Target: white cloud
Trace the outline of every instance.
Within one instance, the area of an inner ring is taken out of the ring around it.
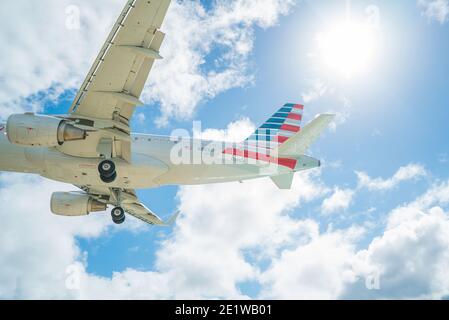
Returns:
[[[81,290],[75,292],[77,298],[100,298],[109,299],[126,298],[149,299],[196,299],[227,298],[236,299],[249,298],[240,292],[238,284],[247,281],[258,281],[260,273],[258,261],[276,256],[281,249],[297,243],[307,243],[312,235],[318,233],[317,224],[309,220],[297,221],[285,214],[300,203],[311,201],[322,194],[321,186],[315,183],[310,175],[306,174],[296,178],[293,191],[285,192],[277,190],[268,180],[253,181],[243,184],[233,183],[203,186],[182,187],[178,195],[182,214],[177,223],[173,236],[163,242],[156,255],[157,261],[154,271],[140,271],[129,269],[123,272],[113,274],[112,278],[97,277],[88,273],[81,267]],[[251,252],[250,257],[246,256],[244,252]]]
[[[336,230],[331,227],[326,231],[320,231],[322,226],[315,221],[304,218],[304,204],[320,199],[329,190],[319,181],[318,170],[297,175],[292,191],[279,191],[267,180],[204,186],[181,187],[178,196],[182,213],[172,235],[162,243],[156,254],[157,260],[153,270],[141,271],[130,269],[116,273],[110,278],[96,276],[86,271],[86,258],[79,248],[75,237],[98,237],[111,229],[110,219],[100,214],[77,218],[54,217],[49,212],[48,200],[52,191],[72,188],[29,175],[1,174],[0,202],[8,204],[8,210],[1,210],[2,228],[0,254],[0,298],[103,298],[107,299],[128,298],[146,299],[183,298],[247,298],[240,292],[238,284],[251,280],[261,285],[260,298],[325,298],[441,298],[449,293],[449,264],[449,216],[443,209],[449,205],[449,182],[438,184],[409,204],[394,210],[389,214],[385,231],[363,249],[357,249],[364,230],[358,227]],[[79,267],[80,290],[67,290],[68,266]],[[379,274],[380,290],[367,290],[364,279],[374,274]],[[298,207],[301,218],[287,214]],[[226,133],[230,136],[242,129],[237,126]],[[268,268],[261,268],[260,261],[268,262]]]
[[[261,282],[264,288],[261,297],[275,299],[337,299],[344,291],[347,285],[353,283],[356,278],[351,263],[355,253],[354,241],[360,234],[361,229],[352,229],[344,231],[332,231],[321,234],[315,234],[307,244],[300,244],[292,250],[285,250],[279,258],[274,260],[268,270],[261,275]]]
[[[368,292],[368,291],[361,292],[348,287],[347,295],[351,296],[382,298],[397,298],[404,299],[409,298],[440,299],[449,293],[449,282],[448,278],[449,262],[449,239],[447,235],[449,231],[449,216],[439,206],[422,211],[412,206],[405,206],[394,210],[389,216],[386,231],[379,237],[374,239],[366,250],[358,252],[356,258],[359,268],[366,270],[378,270],[380,290]]]
[[[82,265],[80,268],[80,290],[73,291],[72,294],[78,299],[106,299],[110,300],[123,299],[168,299],[174,297],[166,275],[156,272],[145,272],[132,269],[128,269],[122,272],[114,272],[111,278],[106,278],[88,274]]]
[[[167,36],[163,49],[165,60],[156,66],[151,78],[147,97],[161,102],[162,110],[162,116],[157,122],[164,125],[170,117],[188,119],[193,115],[199,103],[203,101],[214,97],[222,92],[232,88],[245,86],[253,81],[253,75],[249,68],[248,60],[253,48],[255,27],[267,28],[277,23],[280,15],[287,14],[294,1],[272,0],[239,0],[237,1],[216,1],[210,10],[205,10],[203,6],[197,2],[172,3],[170,15],[164,26]],[[205,66],[206,59],[215,50],[220,54]]]
[[[449,17],[449,0],[418,0],[418,5],[422,10],[422,14],[430,19],[433,19],[437,21],[442,24],[448,21]]]
[[[186,188],[181,191],[180,199],[184,214],[172,238],[168,240],[158,253],[158,272],[140,272],[132,270],[114,274],[112,279],[96,278],[86,279],[85,297],[113,297],[112,292],[128,297],[183,298],[242,297],[235,285],[242,281],[253,280],[260,284],[262,288],[259,298],[290,299],[313,299],[414,298],[439,299],[449,294],[448,272],[449,268],[449,216],[440,205],[449,204],[449,182],[431,189],[416,201],[394,210],[389,214],[386,227],[382,234],[371,241],[365,249],[357,249],[358,242],[365,230],[359,227],[321,232],[319,224],[311,220],[297,220],[280,214],[284,210],[299,203],[293,197],[284,202],[278,198],[277,204],[283,203],[283,209],[273,205],[265,209],[274,199],[268,185],[259,184],[243,191],[233,185],[218,185],[212,190],[201,187]],[[270,259],[269,268],[263,270],[243,256],[243,252],[258,246],[263,257]],[[242,204],[237,211],[233,206],[237,203]],[[240,218],[239,224],[228,222]],[[266,190],[257,195],[261,187]],[[207,197],[214,193],[215,198]],[[367,284],[374,285],[368,289]]]
[[[274,259],[268,270],[261,275],[260,280],[263,285],[263,297],[290,299],[305,298],[334,299],[338,298],[355,299],[375,298],[382,299],[440,299],[449,295],[449,237],[449,214],[442,209],[449,204],[449,181],[432,188],[416,201],[393,210],[388,216],[386,227],[382,233],[371,241],[365,249],[356,250],[357,241],[363,233],[363,229],[353,227],[345,230],[309,233],[313,235],[308,243],[303,243],[292,249],[284,250],[279,258]]]
[[[207,129],[201,133],[201,138],[205,140],[220,141],[235,142],[239,142],[243,141],[251,135],[255,131],[255,127],[253,123],[247,118],[243,118],[235,122],[231,122],[225,130],[215,129]]]
[[[144,94],[144,100],[160,102],[162,115],[157,123],[164,124],[172,117],[186,119],[191,117],[200,103],[229,89],[247,85],[253,81],[253,74],[248,65],[248,61],[253,48],[255,27],[266,28],[276,24],[280,16],[288,13],[294,1],[272,0],[240,0],[230,2],[218,1],[207,11],[200,3],[192,1],[173,1],[163,27],[167,35],[162,51],[165,59],[156,63]],[[2,2],[0,12],[1,21],[0,40],[3,44],[0,54],[0,119],[12,113],[31,109],[38,112],[45,101],[55,99],[65,90],[79,87],[124,4],[124,0],[99,0],[95,1],[79,0],[45,0],[30,4],[26,1]],[[65,10],[71,5],[78,6],[80,15],[80,29],[72,30],[66,27],[68,16]],[[206,63],[212,52],[214,60]],[[55,94],[47,96],[50,87]]]
[[[425,208],[429,208],[436,205],[445,205],[449,204],[449,181],[447,181],[436,185],[416,200],[412,205],[421,209]]]
[[[410,164],[400,168],[392,177],[388,179],[376,178],[372,178],[368,176],[365,172],[356,172],[358,179],[359,188],[360,187],[366,188],[370,190],[389,190],[395,187],[402,182],[420,178],[425,177],[427,173],[424,167],[420,165],[414,164]]]
[[[279,247],[287,244],[303,236],[304,223],[293,220],[285,215],[285,211],[295,207],[301,202],[308,201],[320,196],[321,188],[313,183],[306,174],[295,178],[293,191],[287,192],[280,191],[267,180],[254,181],[242,184],[235,183],[219,185],[191,187],[183,187],[180,192],[181,209],[184,215],[180,221],[174,238],[166,243],[159,253],[159,268],[171,270],[176,277],[172,280],[175,286],[173,289],[179,297],[226,297],[235,298],[239,296],[236,283],[257,279],[258,267],[248,262],[242,251],[252,249],[261,252],[255,258],[268,257],[276,252]]]
[[[80,298],[85,294],[81,291],[73,291],[66,287],[66,283],[71,273],[71,268],[75,266],[80,272],[80,277],[93,281],[98,278],[85,272],[86,257],[80,250],[77,239],[79,237],[87,239],[99,237],[123,228],[131,232],[142,231],[146,226],[135,219],[127,219],[127,223],[119,227],[112,224],[109,214],[97,213],[81,217],[63,217],[53,215],[50,211],[50,200],[52,192],[77,190],[73,186],[49,181],[35,175],[0,173],[0,200],[4,209],[0,211],[0,218],[3,230],[0,235],[0,262],[2,266],[0,274],[0,299],[65,299]]]
[[[327,87],[320,79],[315,79],[311,84],[309,90],[301,94],[304,103],[309,103],[318,99],[324,95],[328,92],[328,88]]]
[[[75,239],[76,236],[87,237],[96,237],[102,234],[110,224],[110,219],[97,215],[75,218],[67,218],[55,216],[50,213],[49,202],[51,192],[56,191],[74,190],[70,186],[47,181],[31,175],[4,174],[0,176],[0,200],[3,205],[0,215],[2,223],[2,231],[0,235],[0,262],[2,266],[0,274],[0,299],[21,298],[69,298],[73,296],[65,287],[66,275],[67,268],[74,263],[83,260],[83,255],[80,251]]]
[[[9,113],[22,111],[31,109],[36,111],[42,107],[39,101],[46,100],[42,95],[47,95],[47,99],[54,99],[62,90],[78,88],[98,52],[123,4],[122,0],[100,0],[96,1],[78,0],[74,1],[64,0],[47,0],[31,3],[27,1],[1,2],[0,17],[2,24],[0,31],[0,40],[3,44],[0,53],[0,118],[5,118]],[[66,25],[66,7],[75,4],[81,9],[81,30],[67,30]],[[52,87],[57,89],[50,94],[46,92],[38,93]]]
[[[324,214],[329,214],[337,212],[348,208],[352,201],[354,195],[354,191],[349,189],[344,189],[336,188],[333,194],[328,198],[324,200],[321,207]]]

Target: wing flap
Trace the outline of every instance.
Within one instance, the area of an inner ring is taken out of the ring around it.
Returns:
[[[153,212],[143,204],[139,202],[134,202],[130,203],[123,203],[122,206],[125,211],[129,214],[138,219],[148,223],[152,225],[163,226],[169,226],[173,224],[179,216],[179,212],[176,212],[167,222],[163,221],[160,217]]]
[[[144,205],[140,203],[134,202],[132,203],[126,203],[122,204],[123,209],[128,213],[137,218],[143,221],[153,225],[164,225],[164,221]]]

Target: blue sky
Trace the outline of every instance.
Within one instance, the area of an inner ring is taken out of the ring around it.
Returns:
[[[449,294],[449,284],[445,282],[448,251],[441,248],[449,242],[449,219],[448,215],[449,185],[447,129],[449,97],[447,86],[449,70],[449,1],[352,1],[351,18],[357,21],[368,20],[367,8],[378,8],[379,27],[376,31],[375,54],[355,76],[347,77],[325,65],[316,43],[317,33],[337,27],[347,16],[344,1],[302,1],[290,4],[267,0],[262,3],[278,10],[274,17],[261,15],[255,18],[239,17],[241,23],[228,25],[230,32],[248,35],[245,39],[235,39],[233,45],[244,43],[253,48],[243,54],[237,54],[231,46],[217,43],[212,32],[208,50],[200,50],[196,44],[187,46],[205,61],[194,69],[207,80],[209,71],[224,72],[236,64],[241,85],[223,85],[215,94],[209,95],[200,91],[201,100],[193,100],[192,110],[181,116],[169,108],[178,101],[167,101],[167,93],[157,92],[151,103],[137,113],[146,115],[144,121],[133,120],[133,131],[168,135],[175,128],[191,128],[193,120],[201,120],[203,129],[216,128],[225,136],[231,130],[230,123],[240,126],[260,124],[282,104],[290,102],[306,103],[304,122],[309,122],[317,113],[332,112],[339,114],[335,127],[324,135],[310,151],[311,155],[324,161],[323,169],[298,175],[293,192],[283,193],[274,189],[267,180],[236,185],[180,188],[173,186],[138,191],[142,201],[165,218],[180,207],[183,215],[175,227],[167,229],[150,228],[131,221],[131,227],[119,228],[106,224],[107,214],[92,219],[101,226],[91,232],[67,231],[68,242],[72,241],[72,263],[81,263],[91,293],[84,291],[80,297],[108,297],[107,289],[123,290],[123,297],[190,298],[219,298],[248,296],[254,298],[441,298]],[[43,113],[65,114],[85,69],[67,74],[70,80],[57,79],[49,86],[30,85],[28,91],[20,91],[9,100],[0,98],[1,115],[5,118],[6,110],[27,110],[30,102]],[[214,18],[217,7],[232,8],[232,3],[201,1],[206,16],[193,16],[195,23]],[[260,225],[254,212],[258,202],[279,202],[279,209],[263,211],[261,220],[274,224],[272,229]],[[36,297],[42,284],[36,275],[22,297]],[[9,194],[7,182],[29,178],[2,174],[2,198]],[[380,288],[371,291],[365,287],[365,279],[374,273],[380,280]],[[229,236],[244,232],[249,236],[225,250]],[[172,9],[178,15],[200,5],[184,2]],[[139,281],[148,281],[168,286],[160,293],[157,287],[138,287]],[[174,41],[162,47],[162,55],[174,61],[177,57],[167,52],[178,42]],[[148,94],[164,79],[152,74]],[[0,297],[21,297],[18,291],[4,289]],[[55,290],[54,296],[77,297],[77,293]],[[10,275],[6,271],[0,278],[20,280],[22,273]],[[108,10],[113,18],[123,1],[115,1],[114,9]],[[173,22],[167,26],[167,38],[174,37]],[[206,247],[207,243],[226,252],[221,255]],[[316,281],[310,280],[310,267],[318,271]],[[48,93],[56,88],[63,94],[48,98]],[[209,230],[222,230],[226,236],[210,234]],[[232,190],[237,189],[249,195],[233,195]],[[92,24],[86,23],[80,32],[92,29]],[[168,114],[164,126],[156,120]],[[59,186],[47,184],[39,180],[49,190]],[[88,67],[87,58],[76,66]],[[433,260],[428,266],[423,265],[424,258]],[[154,69],[154,73],[165,70],[163,65]],[[95,50],[89,48],[81,52],[95,54]],[[226,267],[231,275],[216,280],[226,272]],[[0,253],[5,261],[12,254]],[[77,225],[94,222],[76,220]],[[24,255],[20,248],[12,256]],[[130,284],[126,291],[120,281]],[[231,214],[226,210],[234,207],[236,212]],[[43,209],[49,199],[43,197]],[[82,9],[90,5],[79,2]],[[210,197],[216,197],[213,208]],[[256,238],[258,232],[267,238]],[[24,275],[27,266],[21,266]]]

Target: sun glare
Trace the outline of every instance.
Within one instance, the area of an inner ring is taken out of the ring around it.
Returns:
[[[347,21],[336,24],[331,28],[324,32],[318,34],[317,41],[319,55],[325,67],[330,69],[347,78],[351,78],[366,72],[373,64],[378,48],[378,42],[376,30],[370,26],[365,24]]]

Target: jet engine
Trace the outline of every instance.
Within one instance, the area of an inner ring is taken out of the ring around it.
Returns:
[[[103,203],[96,200],[92,197],[87,194],[79,192],[57,192],[52,194],[51,201],[51,210],[53,214],[63,216],[83,216],[87,215],[92,212],[97,212],[106,211],[107,205]]]
[[[49,116],[37,115],[30,113],[18,114],[10,116],[7,122],[6,128],[8,140],[13,144],[29,146],[55,147],[62,144],[67,141],[83,140],[86,139],[87,135],[86,131],[78,128],[68,123],[65,120]]]

